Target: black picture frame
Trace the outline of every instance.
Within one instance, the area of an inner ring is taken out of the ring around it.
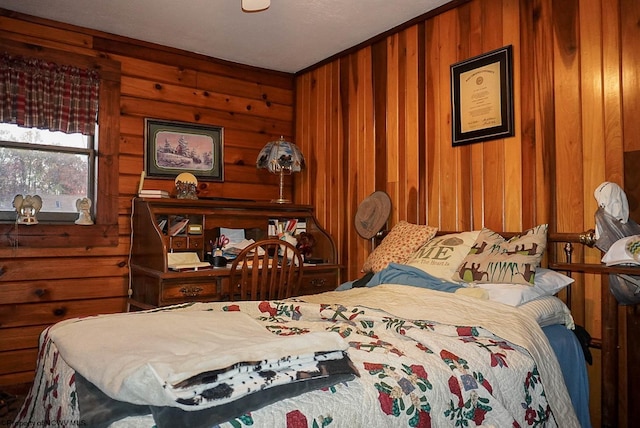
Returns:
[[[200,180],[209,181],[224,181],[223,136],[223,127],[182,122],[145,118],[145,147],[144,151],[146,176],[152,178],[174,178],[181,173],[189,172]]]
[[[512,44],[498,49],[451,65],[452,126],[452,145],[457,146],[514,136],[513,65]]]

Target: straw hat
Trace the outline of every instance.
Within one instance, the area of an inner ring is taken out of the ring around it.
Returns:
[[[363,200],[359,206],[355,216],[355,227],[358,234],[365,239],[369,239],[373,237],[383,228],[389,217],[391,209],[391,201],[389,195],[383,191],[376,191]]]

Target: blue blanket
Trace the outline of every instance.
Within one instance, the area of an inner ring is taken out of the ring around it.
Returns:
[[[431,275],[420,269],[405,265],[394,263],[389,263],[388,267],[374,274],[367,283],[365,287],[374,287],[381,284],[397,284],[414,286],[422,288],[426,288],[438,291],[449,292],[453,293],[458,289],[464,286],[453,282],[446,281]],[[336,290],[339,291],[349,289],[353,287],[353,282],[348,282],[339,286]]]

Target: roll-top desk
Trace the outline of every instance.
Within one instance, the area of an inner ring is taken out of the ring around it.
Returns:
[[[130,263],[131,280],[129,301],[131,309],[145,309],[193,301],[218,301],[228,286],[229,269],[224,267],[182,271],[170,270],[168,264],[168,254],[174,252],[196,252],[200,260],[206,260],[210,242],[220,235],[220,228],[244,229],[246,239],[260,240],[269,237],[269,222],[276,220],[282,223],[294,219],[305,226],[306,232],[311,234],[315,241],[310,258],[315,263],[305,265],[302,283],[298,295],[314,294],[335,289],[339,284],[340,267],[337,263],[336,247],[332,238],[317,224],[312,205],[280,204],[234,200],[214,200],[204,199],[192,200],[165,198],[151,199],[136,198],[133,203],[131,256]],[[187,219],[187,227],[177,232],[176,224]]]

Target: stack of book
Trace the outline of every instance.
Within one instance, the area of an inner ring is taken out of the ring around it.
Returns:
[[[138,196],[144,198],[169,198],[169,192],[165,190],[153,189],[143,189],[139,191]]]

